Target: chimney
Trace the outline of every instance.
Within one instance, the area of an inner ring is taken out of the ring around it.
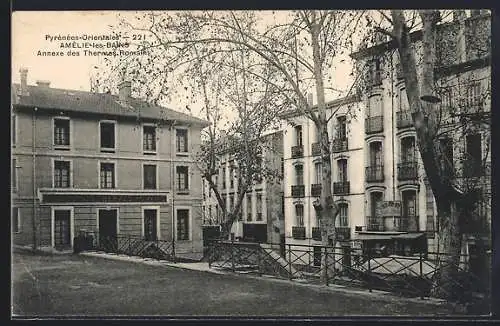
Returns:
[[[313,94],[312,93],[308,93],[307,96],[307,101],[309,106],[313,106],[314,104]]]
[[[128,102],[131,96],[131,82],[126,80],[124,80],[118,85],[119,91],[119,100],[122,102]]]
[[[20,94],[22,95],[26,95],[28,94],[27,85],[27,79],[28,69],[26,68],[22,68],[19,70],[20,74]]]
[[[50,86],[50,81],[46,80],[37,80],[36,82],[37,86],[47,88],[51,87]]]

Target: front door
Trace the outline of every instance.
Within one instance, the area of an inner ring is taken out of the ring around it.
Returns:
[[[71,249],[71,220],[70,218],[71,214],[71,210],[54,210],[54,245],[57,250]]]
[[[157,210],[155,209],[145,209],[144,212],[144,236],[146,241],[156,241],[157,239]]]
[[[99,210],[99,245],[100,249],[109,252],[115,252],[117,249],[118,240],[117,242],[117,210],[114,209],[108,210],[101,209],[103,210]]]

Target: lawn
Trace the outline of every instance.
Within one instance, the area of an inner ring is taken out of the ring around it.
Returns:
[[[103,316],[118,315],[199,316],[305,316],[386,315],[448,315],[452,313],[451,307],[432,305],[428,303],[408,302],[400,298],[390,297],[381,298],[367,294],[351,294],[302,286],[288,282],[278,282],[266,279],[259,279],[236,275],[221,275],[161,266],[151,266],[135,263],[72,255],[35,255],[27,253],[15,253],[13,257],[13,314],[19,316],[54,316],[68,315]]]

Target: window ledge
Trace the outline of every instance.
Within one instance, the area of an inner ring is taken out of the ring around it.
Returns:
[[[190,155],[190,153],[188,152],[176,152],[176,156],[182,156],[186,157]]]
[[[157,155],[157,151],[144,150],[143,153],[145,155]]]
[[[177,189],[176,194],[181,195],[189,195],[189,190],[178,190]]]
[[[100,151],[103,152],[110,152],[115,153],[116,149],[114,148],[100,148]]]
[[[70,146],[68,145],[54,145],[54,150],[70,150]]]

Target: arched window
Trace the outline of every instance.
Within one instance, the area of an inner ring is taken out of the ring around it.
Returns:
[[[340,203],[339,206],[339,226],[343,227],[347,227],[349,226],[348,211],[348,204],[346,203]]]
[[[295,206],[296,218],[296,226],[304,226],[304,207],[302,204],[298,204]]]

